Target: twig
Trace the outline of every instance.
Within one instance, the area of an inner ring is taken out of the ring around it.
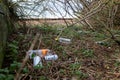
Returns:
[[[16,74],[15,80],[19,80],[19,76],[21,72],[29,58],[29,53],[27,52],[25,57],[20,68]],[[30,50],[32,50],[33,49],[36,42],[39,36],[39,34],[37,33],[29,49]]]
[[[97,8],[95,9],[95,11],[93,9],[92,12],[90,11],[91,13],[90,13],[89,14],[87,13],[87,14],[85,14],[85,17],[83,17],[82,19],[79,16],[77,16],[80,20],[79,20],[77,22],[71,25],[69,27],[73,26],[73,25],[77,24],[78,22],[80,22],[86,19],[91,17],[92,15],[96,14],[97,12],[101,11],[102,8],[105,6],[105,4],[101,4],[101,5],[99,5],[100,8],[99,9]],[[97,10],[98,9],[98,10]]]
[[[41,44],[42,40],[42,35],[41,33],[39,40],[38,48],[36,49],[40,49]]]

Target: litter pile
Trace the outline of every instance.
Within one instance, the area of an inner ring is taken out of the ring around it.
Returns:
[[[58,56],[57,55],[52,53],[49,49],[42,49],[38,50],[30,50],[27,52],[31,55],[29,55],[32,60],[32,56],[33,58],[33,65],[35,66],[39,65],[42,66],[42,64],[41,57],[43,60],[43,58],[47,61],[53,60],[57,60],[58,58]]]

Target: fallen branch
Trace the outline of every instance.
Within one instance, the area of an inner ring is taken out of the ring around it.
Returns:
[[[21,72],[29,58],[29,53],[27,52],[25,57],[20,68],[16,74],[15,80],[19,80],[19,77]],[[37,40],[39,36],[39,34],[37,33],[29,49],[30,50],[32,50],[34,47]]]

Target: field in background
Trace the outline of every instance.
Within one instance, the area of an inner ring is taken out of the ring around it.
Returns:
[[[38,19],[34,18],[36,19],[32,18],[34,19],[20,19],[19,22],[20,24],[24,24],[23,23],[27,25],[39,25],[43,24],[56,25],[66,25],[67,22],[67,24],[71,24],[75,23],[75,19],[73,18],[50,18],[42,19]]]

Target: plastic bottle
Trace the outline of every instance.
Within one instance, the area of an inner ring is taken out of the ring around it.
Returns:
[[[38,55],[42,57],[45,57],[43,56],[48,55],[46,54],[50,52],[50,50],[48,49],[41,49],[39,50],[31,50],[27,51],[31,54],[29,54],[30,58],[32,58],[32,54]]]
[[[59,38],[59,42],[63,43],[67,43],[67,44],[71,43],[71,39],[63,38]]]

